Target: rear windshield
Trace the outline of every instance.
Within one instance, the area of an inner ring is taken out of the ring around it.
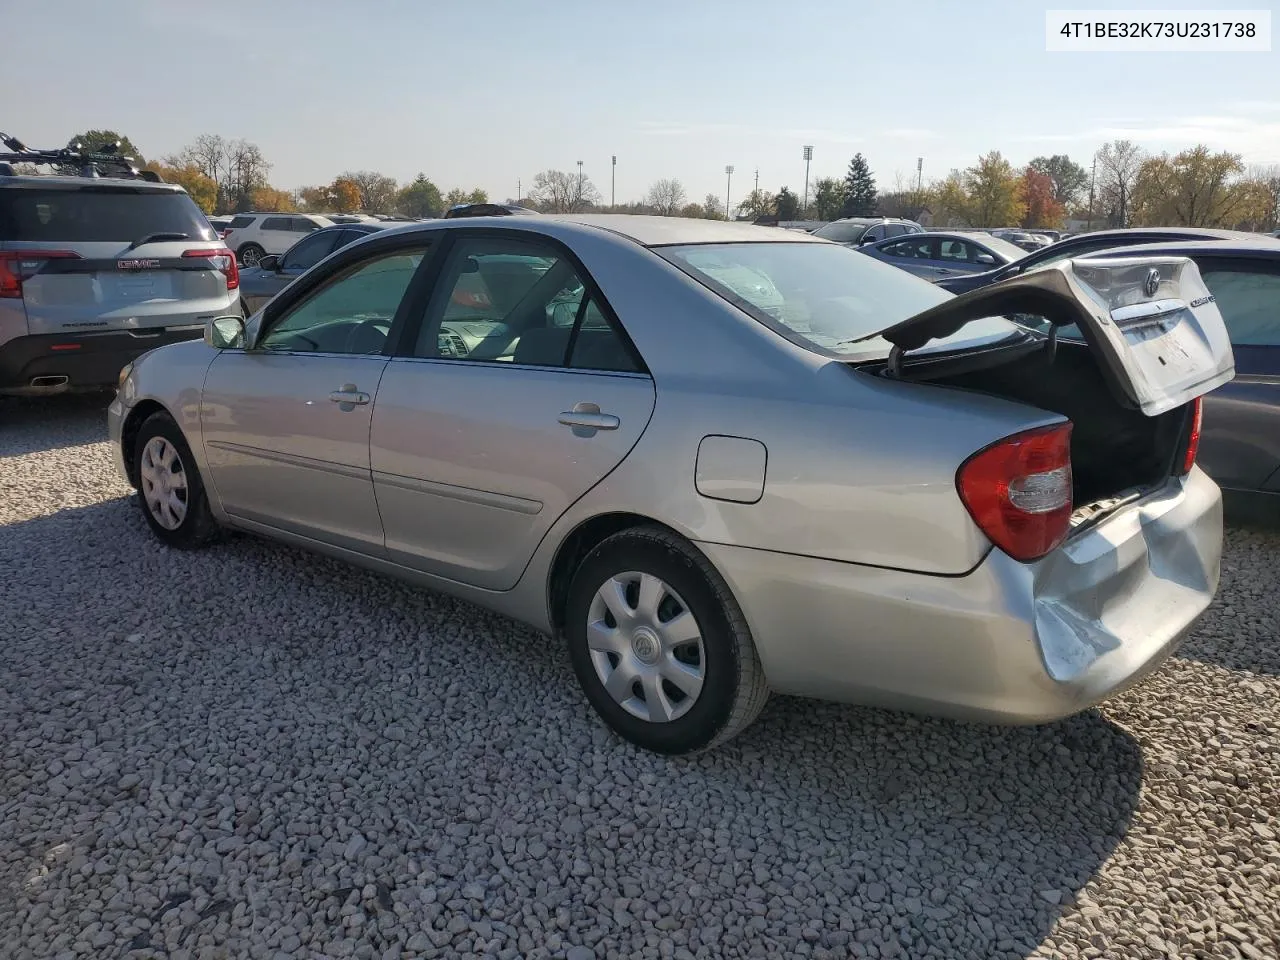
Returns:
[[[838,243],[853,243],[860,239],[869,228],[868,224],[834,222],[826,225],[814,231],[812,235]]]
[[[655,248],[656,252],[790,341],[841,360],[862,360],[888,354],[889,343],[874,335],[953,296],[925,280],[849,248],[825,243],[747,243],[670,246]],[[936,341],[940,345],[1017,335],[1021,329],[999,316],[974,321],[950,339]]]
[[[126,188],[95,187],[80,189],[13,189],[0,191],[0,240],[9,241],[71,244],[81,242],[135,241],[154,233],[183,233],[193,240],[213,240],[216,236],[205,216],[187,194],[164,191],[139,191]]]

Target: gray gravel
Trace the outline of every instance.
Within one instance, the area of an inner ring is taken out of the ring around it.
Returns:
[[[109,467],[100,400],[0,404],[0,888],[0,956],[5,958],[548,957],[1150,957],[1274,958],[1280,954],[1280,661],[1276,534],[1231,530],[1221,599],[1180,658],[1107,708],[1043,729],[994,729],[779,698],[748,733],[711,755],[677,762],[635,751],[607,734],[579,695],[562,651],[532,631],[464,604],[278,546],[241,538],[197,555],[173,554],[155,543]]]

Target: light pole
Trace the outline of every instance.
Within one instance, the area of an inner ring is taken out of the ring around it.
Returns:
[[[918,193],[922,191],[922,172],[923,158],[921,157],[917,159],[917,191]]]
[[[612,163],[611,170],[611,211],[616,205],[616,165],[617,159],[616,155],[612,155],[611,159]]]
[[[518,204],[523,200],[522,191],[522,182],[520,178],[518,178],[517,185],[517,196],[516,198]]]
[[[731,178],[735,167],[731,164],[725,166],[725,171],[727,179],[726,190],[726,197],[725,212],[726,220],[729,219],[731,187]]]
[[[583,172],[583,161],[578,159],[577,164],[579,171],[579,180],[578,191],[573,205],[575,212],[578,206],[582,201],[584,177]]]
[[[1090,186],[1088,218],[1086,232],[1091,232],[1095,198],[1096,173],[1097,153],[1095,152],[1093,159]]]
[[[803,157],[805,165],[804,201],[802,207],[802,216],[807,216],[808,197],[809,175],[810,162],[812,158],[813,150],[812,144],[803,146]]]

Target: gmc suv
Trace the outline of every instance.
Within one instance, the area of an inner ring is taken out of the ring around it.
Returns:
[[[0,394],[38,395],[115,387],[120,369],[146,351],[168,343],[201,337],[205,321],[221,315],[240,314],[237,262],[199,208],[181,187],[144,178],[48,175],[18,176],[7,164],[0,168]]]

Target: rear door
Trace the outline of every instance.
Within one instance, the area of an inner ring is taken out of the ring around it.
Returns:
[[[469,231],[453,243],[417,335],[386,367],[377,395],[371,433],[371,467],[389,558],[406,566],[463,583],[500,591],[514,587],[547,531],[569,507],[625,459],[647,426],[654,404],[654,384],[599,292],[565,248],[523,232]]]
[[[1231,338],[1237,370],[1236,378],[1205,398],[1203,429],[1198,461],[1214,480],[1227,489],[1280,493],[1280,260],[1198,258],[1204,282],[1214,296]]]
[[[59,183],[52,176],[48,186],[0,190],[0,241],[7,257],[24,276],[23,291],[29,334],[63,334],[115,330],[142,331],[201,326],[206,319],[226,313],[235,299],[231,258],[214,253],[223,248],[207,219],[185,192],[141,185]]]

